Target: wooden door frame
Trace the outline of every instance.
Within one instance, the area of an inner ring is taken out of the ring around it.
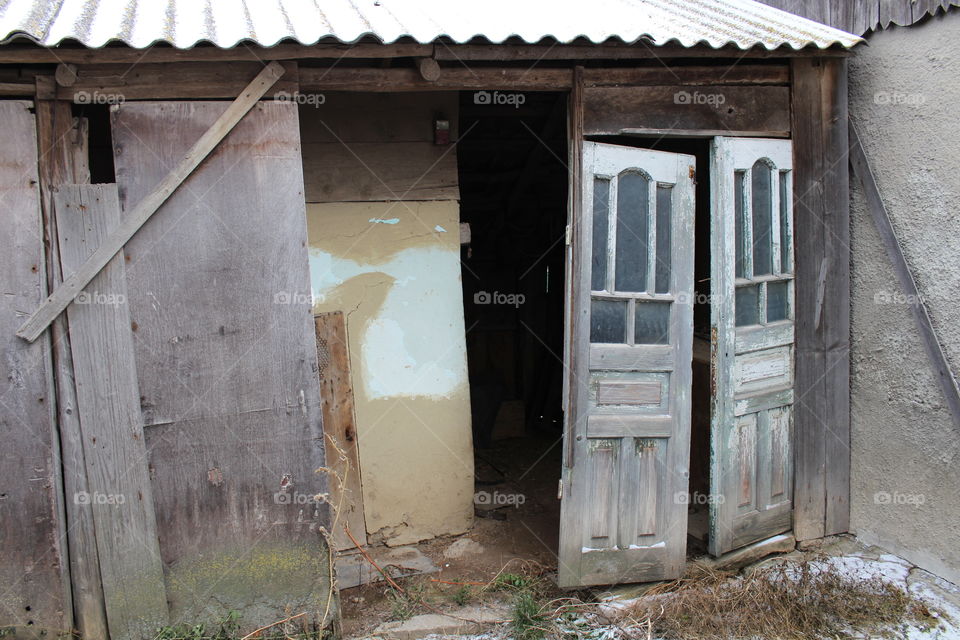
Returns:
[[[795,383],[793,488],[794,492],[793,533],[798,540],[807,540],[850,531],[850,402],[849,398],[850,272],[849,195],[847,101],[847,60],[841,57],[812,56],[790,59],[790,138],[793,143],[795,258]],[[582,179],[582,145],[584,138],[584,68],[575,66],[571,85],[568,129],[569,169],[567,287],[580,262],[577,247],[582,245],[580,192]],[[562,489],[575,462],[572,453],[570,419],[579,410],[569,392],[572,373],[569,369],[564,381],[565,424]],[[569,364],[576,319],[569,298],[565,305],[565,360]],[[708,137],[717,133],[700,130],[673,131],[675,137]],[[630,129],[631,122],[624,119],[622,129]]]

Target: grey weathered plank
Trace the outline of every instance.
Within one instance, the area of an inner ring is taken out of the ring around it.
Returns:
[[[617,134],[631,130],[702,130],[723,132],[727,135],[736,135],[747,132],[773,137],[787,136],[790,130],[789,107],[790,88],[781,86],[704,86],[685,89],[674,86],[647,86],[643,87],[585,87],[585,135]]]
[[[94,638],[107,637],[108,633],[97,553],[92,506],[72,499],[76,495],[89,492],[83,456],[83,446],[79,423],[72,359],[65,315],[60,315],[51,326],[53,366],[57,393],[56,401],[59,436],[61,447],[64,495],[72,498],[64,501],[65,518],[70,524],[70,534],[67,538],[74,623],[81,635]],[[40,180],[44,222],[50,238],[57,238],[56,216],[54,209],[53,188],[66,183],[89,183],[89,170],[87,163],[87,120],[73,118],[69,104],[62,101],[36,100],[38,142],[44,153],[40,161]],[[58,242],[50,242],[47,253],[48,290],[54,290],[62,280]],[[49,81],[49,77],[40,76],[37,83]]]
[[[168,622],[166,598],[141,416],[122,251],[91,281],[68,311],[69,333],[88,494],[73,496],[74,501],[91,505],[107,620],[111,638],[132,640],[149,636]],[[54,193],[61,266],[64,278],[75,272],[121,222],[116,184],[104,185],[61,185]]]
[[[415,200],[459,200],[458,176],[455,146],[447,145],[436,145],[431,142],[399,142],[395,143],[363,142],[344,143],[342,142],[304,144],[303,153],[307,202],[337,202]]]
[[[190,99],[233,98],[244,92],[251,78],[263,69],[263,62],[257,61],[227,64],[212,62],[184,62],[173,65],[165,63],[140,62],[134,66],[122,63],[78,66],[76,80],[70,86],[56,86],[55,98],[82,104],[104,100],[108,105],[119,101],[180,98]],[[280,99],[289,99],[298,89],[297,62],[280,63],[285,71],[282,78],[275,83],[263,98],[272,99],[279,95]]]
[[[572,373],[568,390],[577,412],[569,416],[566,437],[572,439],[576,462],[564,476],[558,580],[564,586],[667,579],[679,575],[686,547],[687,509],[675,496],[688,490],[686,477],[669,470],[688,468],[690,428],[690,384],[692,353],[692,306],[676,303],[670,308],[669,345],[632,345],[634,332],[629,330],[621,343],[590,345],[591,263],[594,176],[617,176],[628,170],[641,170],[649,174],[652,183],[673,184],[669,201],[671,220],[669,299],[680,300],[693,294],[694,157],[592,142],[583,144],[583,183],[577,197],[581,199],[575,249],[581,256],[572,290],[571,303],[577,311],[577,322],[570,353]],[[596,386],[590,380],[623,382],[622,371],[648,374],[671,370],[663,414],[651,415],[649,407],[595,407]],[[608,225],[608,249],[602,260],[614,261],[617,225]],[[660,205],[655,185],[648,191],[651,215]],[[599,210],[615,217],[615,204]]]
[[[37,136],[31,102],[5,101],[0,102],[0,124],[4,133],[4,143],[0,148],[0,199],[4,232],[0,237],[0,298],[0,410],[0,433],[4,442],[0,455],[0,582],[4,588],[0,627],[15,627],[15,634],[26,636],[44,631],[51,638],[56,631],[71,628],[70,593],[65,590],[67,569],[61,533],[63,525],[58,497],[61,491],[58,440],[55,436],[53,382],[47,334],[31,346],[13,335],[25,315],[43,299],[47,288],[43,247],[37,161]]]
[[[318,618],[328,609],[330,590],[328,547],[318,531],[331,525],[327,506],[312,499],[328,490],[325,476],[315,471],[324,465],[319,386],[308,268],[307,237],[297,107],[290,103],[262,102],[256,105],[126,246],[129,305],[135,329],[135,348],[146,441],[151,460],[154,494],[172,616],[212,619],[233,608],[244,611],[244,625],[266,624],[305,608]],[[112,115],[117,178],[125,204],[140,201],[223,111],[223,102],[146,102],[122,104]],[[290,570],[281,573],[268,568],[279,562]]]
[[[825,361],[824,380],[826,403],[825,463],[825,535],[848,532],[850,528],[850,485],[851,451],[850,403],[850,242],[848,132],[848,72],[846,60],[833,60],[822,63],[824,70],[821,93],[825,110],[823,123],[824,135],[824,174],[822,178],[825,217],[824,254],[830,260],[824,290],[824,303],[822,320]]]
[[[285,71],[279,63],[274,62],[264,68],[239,96],[181,158],[177,160],[171,169],[130,213],[113,233],[88,260],[57,288],[18,330],[17,335],[29,341],[34,341],[67,306],[83,288],[110,260],[205,158],[257,102]]]
[[[348,549],[356,546],[343,529],[348,525],[352,536],[362,545],[366,545],[366,535],[353,390],[350,369],[346,323],[342,310],[317,314],[315,318],[320,386],[325,444],[329,453],[327,457],[328,480],[330,488],[330,503],[333,509],[332,534],[338,550]]]
[[[822,312],[818,303],[821,277],[827,257],[824,252],[824,220],[826,204],[820,180],[824,173],[824,144],[822,128],[821,85],[821,65],[813,60],[797,60],[793,65],[794,171],[795,228],[801,230],[796,235],[796,299],[795,414],[795,458],[794,533],[799,540],[822,537],[824,533],[825,509],[825,415],[826,401],[823,374],[825,366],[823,339],[819,329]]]
[[[849,481],[849,230],[846,124],[846,66],[836,60],[798,60],[793,63],[794,79],[793,103],[795,175],[794,184],[796,243],[796,325],[795,483],[795,535],[802,540],[848,529]]]
[[[955,426],[960,427],[960,391],[932,322],[929,312],[908,264],[886,209],[855,126],[851,122],[849,126],[850,150],[850,164],[862,187],[870,212],[901,287],[911,301],[910,307],[917,328],[922,337],[931,367],[940,384],[946,403],[950,410]]]

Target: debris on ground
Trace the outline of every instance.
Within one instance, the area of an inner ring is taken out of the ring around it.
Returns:
[[[393,608],[394,620],[363,632],[361,637],[395,640],[458,638],[462,640],[693,640],[761,638],[765,640],[900,638],[908,640],[960,640],[960,589],[877,548],[868,548],[845,536],[838,547],[821,546],[809,552],[794,551],[750,565],[740,571],[724,571],[690,561],[687,574],[679,580],[612,592],[586,590],[573,594],[559,590],[552,581],[552,573],[543,565],[515,563],[504,568],[488,581],[458,581],[447,575],[442,579],[423,576],[405,582],[407,612]]]

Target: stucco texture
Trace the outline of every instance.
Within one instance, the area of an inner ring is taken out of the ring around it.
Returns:
[[[884,547],[952,581],[960,584],[960,546],[957,533],[960,517],[960,432],[954,427],[912,316],[857,183],[853,178],[852,207],[852,528],[862,539]],[[850,62],[850,111],[899,239],[955,373],[960,363],[960,178],[960,127],[956,116],[960,98],[960,12],[955,11],[909,28],[894,28],[873,35]]]
[[[368,533],[390,544],[403,544],[467,530],[473,518],[473,464],[462,292],[459,257],[459,204],[455,201],[430,202],[382,202],[307,204],[311,280],[315,312],[339,310],[345,314],[354,394],[364,512]]]

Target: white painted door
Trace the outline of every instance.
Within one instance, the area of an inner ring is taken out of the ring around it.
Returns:
[[[792,405],[794,401],[794,268],[792,249],[792,168],[791,145],[789,140],[718,138],[713,141],[711,165],[713,190],[711,207],[712,377],[715,382],[712,412],[711,480],[710,553],[717,555],[790,529],[792,513]]]
[[[694,233],[694,157],[678,154],[587,142],[583,143],[582,212],[574,248],[579,260],[571,284],[572,333],[567,434],[568,458],[564,473],[560,535],[559,583],[570,586],[661,580],[680,576],[686,548],[686,500],[689,455]]]

